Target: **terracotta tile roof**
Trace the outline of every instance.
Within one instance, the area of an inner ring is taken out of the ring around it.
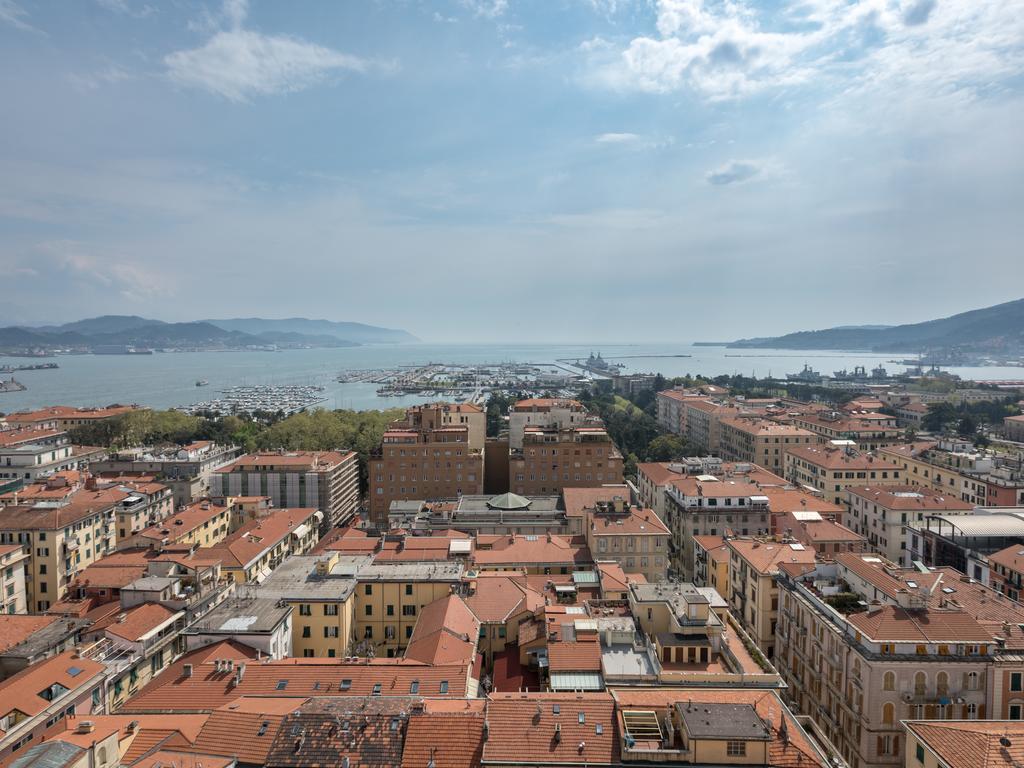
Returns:
[[[157,524],[141,531],[137,535],[144,538],[160,541],[166,539],[172,541],[181,539],[227,511],[227,507],[205,500],[199,500],[181,509],[172,516]]]
[[[591,553],[584,543],[573,543],[563,536],[551,535],[550,540],[544,535],[532,536],[514,535],[477,535],[477,548],[473,554],[473,561],[481,566],[551,564],[573,566],[592,563]],[[480,548],[487,544],[489,548]]]
[[[666,536],[670,535],[670,531],[653,510],[630,507],[627,513],[595,513],[592,518],[592,535],[599,536],[630,535],[630,536],[659,535]]]
[[[828,768],[829,763],[817,749],[795,718],[775,692],[734,689],[709,690],[705,689],[688,689],[683,691],[660,688],[624,688],[615,690],[612,694],[621,710],[662,708],[671,707],[680,702],[691,702],[695,704],[750,704],[760,717],[770,723],[772,739],[769,743],[769,764],[774,768]],[[783,739],[779,733],[784,722],[788,739]]]
[[[600,643],[595,640],[587,640],[579,642],[562,642],[548,643],[548,656],[551,672],[568,672],[601,671],[601,652]]]
[[[502,622],[519,613],[533,611],[544,604],[543,595],[524,584],[524,575],[506,572],[481,572],[472,580],[475,584],[475,592],[465,599],[467,606],[481,622]]]
[[[814,438],[814,433],[795,426],[762,419],[755,419],[739,417],[721,418],[719,421],[722,428],[731,428],[737,431],[758,436],[781,436]]]
[[[483,747],[483,732],[484,718],[482,710],[475,708],[468,708],[457,711],[428,711],[410,717],[406,733],[401,765],[405,768],[425,768],[431,763],[437,768],[476,768],[480,765]],[[461,706],[462,702],[452,702]]]
[[[276,546],[290,535],[301,525],[310,525],[316,510],[312,508],[281,508],[273,511],[269,514],[246,522],[217,545],[197,550],[198,556],[221,560],[223,565],[244,568],[260,558],[262,554]]]
[[[593,510],[599,501],[611,502],[615,497],[629,500],[629,488],[625,485],[609,485],[600,487],[584,488],[563,488],[562,495],[566,515],[570,517],[584,517],[587,510]]]
[[[706,552],[710,553],[716,550],[727,550],[728,548],[725,543],[725,539],[721,536],[705,535],[693,536],[693,540],[701,546]]]
[[[75,579],[69,586],[69,591],[79,588],[100,589],[119,589],[137,580],[146,574],[148,568],[144,565],[111,566],[101,559],[77,573]]]
[[[37,632],[59,620],[57,616],[35,616],[11,614],[0,614],[0,654],[4,653],[23,642]]]
[[[42,507],[27,505],[8,506],[0,509],[0,528],[11,530],[44,530],[51,531],[66,527],[93,515],[113,509],[131,494],[118,488],[98,490],[79,489],[67,498],[67,503],[58,507]]]
[[[975,505],[961,500],[953,494],[923,486],[852,486],[848,488],[848,494],[857,496],[885,508],[903,511],[939,512],[944,511],[964,511],[973,510]]]
[[[796,563],[815,563],[815,553],[813,549],[802,545],[794,545],[768,541],[761,541],[750,539],[730,539],[726,542],[730,549],[748,563],[751,568],[762,574],[771,574],[777,572],[778,566],[781,562]]]
[[[421,610],[405,652],[405,658],[417,660],[430,664],[464,662],[471,661],[475,655],[480,623],[459,595],[450,595],[427,605]]]
[[[131,768],[161,768],[172,764],[176,768],[230,768],[234,763],[233,758],[229,758],[185,750],[163,749],[150,753],[130,764]]]
[[[625,592],[628,588],[629,581],[624,571],[619,563],[615,561],[598,561],[596,564],[600,574],[602,593],[609,592]]]
[[[33,411],[26,411],[9,414],[6,419],[13,423],[27,423],[38,421],[73,418],[80,419],[105,419],[143,409],[135,405],[123,405],[116,404],[105,407],[99,408],[83,408],[67,406],[54,406]]]
[[[787,448],[786,452],[793,457],[817,466],[829,469],[890,471],[901,470],[899,466],[892,462],[880,457],[865,453],[857,453],[851,454],[841,448],[818,446],[801,446]]]
[[[847,617],[848,621],[868,638],[878,642],[897,641],[915,642],[986,643],[992,641],[992,634],[967,612],[962,610],[929,609],[921,611],[909,611],[893,605],[883,605],[880,609],[870,612],[852,614]]]
[[[5,715],[15,710],[22,712],[31,717],[44,711],[51,703],[38,694],[56,683],[74,691],[92,678],[104,672],[105,668],[103,664],[84,658],[76,658],[76,651],[70,650],[48,659],[36,663],[0,683],[0,715]]]
[[[195,749],[209,753],[235,757],[241,762],[259,765],[265,764],[280,727],[286,716],[297,710],[309,698],[247,697],[243,697],[213,711],[195,740]]]
[[[421,696],[458,698],[465,695],[468,679],[468,664],[429,665],[405,659],[375,659],[369,662],[346,662],[339,658],[291,658],[269,661],[253,662],[255,650],[232,641],[224,641],[195,651],[181,658],[122,706],[121,712],[209,712],[242,696],[281,696],[318,697],[334,695],[363,696],[371,695],[377,685],[381,696],[409,695],[412,682],[419,681],[419,692]],[[241,683],[233,686],[233,672],[215,672],[213,660],[221,658],[247,662],[247,668]],[[183,676],[183,666],[187,663],[194,664],[192,677]]]
[[[61,429],[44,429],[29,427],[0,431],[0,447],[9,447],[30,444],[65,434],[65,431]]]
[[[620,761],[619,730],[616,726],[614,701],[609,693],[560,694],[548,693],[492,693],[487,707],[488,737],[484,744],[483,757],[485,762],[539,765],[614,765]],[[560,725],[560,738],[555,737],[555,724]],[[553,714],[556,704],[560,713]],[[602,733],[596,733],[600,724]],[[582,713],[584,722],[579,722]]]
[[[118,614],[105,622],[99,622],[90,628],[90,633],[102,629],[111,634],[132,642],[139,642],[181,614],[156,603],[145,603],[129,609],[123,613]]]
[[[1024,724],[1020,721],[995,721],[975,720],[942,722],[938,721],[911,721],[904,722],[906,729],[930,748],[947,768],[1010,768],[1024,763]],[[1010,746],[1005,747],[999,742],[1004,736],[1010,740]]]
[[[1024,545],[1019,544],[1015,544],[988,556],[989,562],[1002,566],[1016,573],[1024,573]]]
[[[333,697],[311,700],[285,718],[266,760],[266,768],[306,768],[310,766],[343,766],[346,757],[349,768],[381,768],[401,765],[404,732],[410,711],[419,701],[410,697],[388,698]]]

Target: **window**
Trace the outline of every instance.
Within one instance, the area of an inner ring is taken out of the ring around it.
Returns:
[[[890,691],[895,691],[896,674],[892,671],[888,671],[884,674],[883,681],[883,690]]]
[[[894,703],[888,702],[883,705],[882,714],[882,720],[883,724],[890,725],[894,724],[895,712],[895,708]]]
[[[299,604],[299,615],[304,616],[311,616],[312,613],[311,609],[311,605],[307,604]]]
[[[746,756],[746,742],[737,740],[729,740],[727,743],[727,756],[734,757],[742,757]]]
[[[417,694],[419,691],[419,685],[420,685],[418,680],[413,680],[410,685],[410,694]]]
[[[411,584],[406,584],[405,587],[405,595],[410,597],[413,593],[413,585]]]
[[[286,689],[289,680],[283,679],[277,682],[276,686],[276,690],[282,690]]]
[[[924,748],[922,744],[918,743],[916,746],[915,755],[916,759],[919,763],[924,764],[925,760],[925,755]]]
[[[1020,691],[1024,690],[1022,687],[1022,673],[1016,672],[1011,674],[1010,679],[1010,691]]]
[[[323,614],[326,616],[338,616],[338,604],[325,604],[323,607]]]
[[[342,679],[339,685],[339,690],[349,690],[351,687],[351,683],[352,683],[351,679]]]
[[[402,605],[402,616],[416,616],[416,605]]]
[[[365,615],[369,617],[373,615],[373,611],[372,610],[373,606],[371,605],[366,605],[364,609]]]
[[[440,683],[440,694],[447,694],[449,689],[449,682],[446,680],[442,680]]]
[[[389,616],[393,616],[394,614],[394,605],[389,603],[386,607],[386,615]]]
[[[311,638],[311,627],[308,625],[304,625],[302,629],[302,638]]]
[[[364,585],[364,594],[367,595],[372,595],[372,584],[368,584]]]
[[[372,690],[372,696],[381,696],[382,685],[381,683],[375,683]]]

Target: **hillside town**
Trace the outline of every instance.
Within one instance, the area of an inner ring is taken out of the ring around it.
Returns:
[[[487,766],[771,766],[781,768],[1017,765],[1024,757],[1024,417],[1014,412],[974,436],[924,428],[939,399],[888,385],[865,386],[839,403],[791,396],[749,397],[717,383],[677,384],[656,392],[661,377],[643,377],[624,390],[630,398],[644,392],[659,433],[686,447],[669,461],[631,461],[587,398],[527,397],[495,409],[467,402],[423,402],[386,425],[365,457],[354,444],[321,449],[256,449],[213,440],[113,446],[79,444],[75,438],[143,410],[139,406],[51,407],[0,418],[0,765],[21,768],[392,766],[459,768]]]

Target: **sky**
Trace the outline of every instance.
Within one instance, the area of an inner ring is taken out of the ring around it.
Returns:
[[[640,342],[718,340],[852,324],[914,322],[1024,297],[1024,0],[380,0],[320,1],[80,0],[64,3],[0,0],[0,324],[44,324],[103,314],[136,314],[170,321],[232,316],[317,317],[403,328],[430,342]]]

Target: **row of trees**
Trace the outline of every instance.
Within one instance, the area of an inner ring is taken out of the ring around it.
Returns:
[[[377,447],[388,424],[404,415],[401,409],[363,411],[314,409],[285,417],[281,414],[256,414],[252,417],[205,415],[192,416],[173,410],[138,411],[94,424],[80,426],[71,430],[70,435],[75,444],[100,446],[118,449],[141,445],[158,447],[185,444],[198,440],[213,440],[219,443],[239,445],[246,451],[279,449],[296,450],[353,450],[359,455],[362,483],[367,483],[366,464],[370,452]]]

